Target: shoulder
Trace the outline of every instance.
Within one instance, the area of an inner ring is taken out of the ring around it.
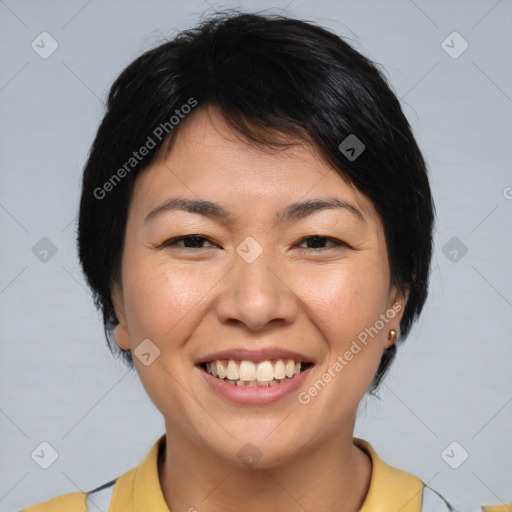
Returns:
[[[87,510],[86,499],[86,494],[81,492],[73,492],[58,496],[44,502],[39,503],[23,509],[19,512],[84,512]]]
[[[366,498],[360,512],[376,512],[381,510],[407,512],[450,512],[454,509],[435,491],[414,475],[385,463],[370,444],[362,439],[354,438],[354,444],[367,453],[372,462],[372,471],[370,483]]]
[[[19,512],[86,512],[93,510],[103,512],[108,512],[116,482],[118,480],[114,480],[86,493],[77,492],[65,494],[46,501],[23,509]]]
[[[74,492],[58,496],[47,501],[24,508],[18,512],[108,512],[112,503],[115,510],[127,510],[130,503],[145,503],[148,499],[159,506],[158,510],[166,510],[162,507],[165,503],[160,487],[158,472],[158,458],[165,445],[165,433],[155,443],[140,465],[129,470],[120,476],[88,492]],[[136,510],[141,510],[140,505]]]

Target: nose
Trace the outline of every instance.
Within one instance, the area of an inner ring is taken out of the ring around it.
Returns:
[[[291,324],[297,318],[299,301],[293,290],[293,282],[276,260],[272,260],[264,251],[256,260],[249,263],[237,254],[235,258],[233,268],[223,279],[221,289],[215,303],[215,308],[218,319],[223,323],[242,324],[250,331],[258,331],[266,328],[272,323]]]

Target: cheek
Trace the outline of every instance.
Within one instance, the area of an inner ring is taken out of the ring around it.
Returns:
[[[326,343],[326,358],[323,362],[319,379],[325,373],[323,381],[329,381],[327,393],[321,393],[317,404],[320,410],[324,407],[340,414],[355,407],[360,401],[370,385],[381,359],[387,327],[375,330],[376,323],[387,308],[388,290],[388,280],[387,267],[380,262],[361,259],[358,263],[339,267],[336,271],[318,272],[308,277],[303,274],[303,279],[308,280],[314,277],[315,287],[307,286],[315,292],[310,292],[309,306],[312,318]]]
[[[151,266],[127,262],[125,278],[125,302],[132,336],[154,339],[158,345],[163,344],[168,345],[169,340],[178,340],[187,333],[187,325],[191,323],[194,318],[194,312],[200,313],[202,301],[208,296],[218,279],[212,272],[208,272],[205,268],[193,263],[187,266],[172,266],[168,264],[162,264]]]
[[[327,326],[326,338],[332,339],[334,335],[340,341],[355,337],[360,332],[374,323],[385,310],[387,304],[388,280],[385,271],[375,264],[358,265],[348,264],[335,269],[320,271],[316,270],[309,275],[303,272],[303,290],[309,290],[307,302],[321,321],[321,325]]]

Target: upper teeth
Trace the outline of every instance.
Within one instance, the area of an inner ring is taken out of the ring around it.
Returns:
[[[286,377],[290,378],[300,373],[301,367],[301,362],[296,362],[292,359],[286,360],[278,359],[273,362],[266,360],[255,364],[254,362],[245,360],[237,361],[230,359],[225,366],[225,361],[219,360],[206,363],[207,372],[222,379],[226,378],[230,380],[240,380],[248,382],[253,381],[270,382],[268,381],[284,379]]]

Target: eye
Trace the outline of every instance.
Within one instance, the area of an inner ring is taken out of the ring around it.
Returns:
[[[301,240],[298,244],[308,243],[312,243],[314,247],[309,247],[314,250],[329,249],[329,247],[321,247],[327,242],[331,242],[335,247],[344,246],[349,246],[346,243],[331,237],[329,237],[318,235],[307,237]]]
[[[166,247],[171,246],[176,246],[181,247],[186,249],[199,248],[203,248],[199,246],[201,246],[204,241],[209,242],[209,239],[203,236],[199,235],[187,235],[183,236],[170,239],[162,245]],[[180,242],[184,242],[185,245],[179,245]]]

